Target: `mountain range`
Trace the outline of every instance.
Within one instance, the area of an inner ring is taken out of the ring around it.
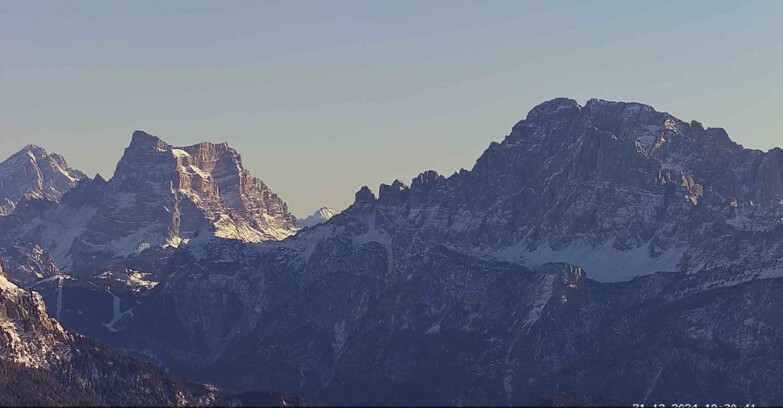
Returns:
[[[283,201],[243,167],[241,157],[225,143],[174,148],[153,135],[136,131],[111,180],[84,177],[57,156],[57,167],[74,178],[66,189],[56,174],[16,170],[44,160],[20,153],[0,165],[0,197],[6,197],[6,215],[0,218],[0,252],[10,284],[36,289],[57,321],[66,328],[192,380],[235,390],[272,389],[332,404],[415,405],[527,405],[570,399],[597,404],[648,402],[716,401],[765,405],[783,403],[783,297],[783,149],[749,150],[732,141],[724,130],[684,121],[646,105],[593,99],[583,105],[562,97],[535,106],[502,142],[493,142],[472,166],[447,177],[428,170],[407,183],[396,180],[377,189],[360,188],[351,206],[335,215],[326,209],[298,222]]]

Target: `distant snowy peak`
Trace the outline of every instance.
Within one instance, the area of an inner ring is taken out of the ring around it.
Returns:
[[[85,174],[69,167],[65,159],[56,153],[49,154],[43,148],[29,144],[0,164],[0,216],[6,215],[12,211],[20,199],[27,195],[44,197],[57,201],[61,199],[64,194],[75,186],[81,179],[88,179]]]
[[[304,228],[306,227],[310,227],[326,222],[339,212],[331,208],[326,207],[322,207],[313,214],[305,218],[299,220],[299,225]]]

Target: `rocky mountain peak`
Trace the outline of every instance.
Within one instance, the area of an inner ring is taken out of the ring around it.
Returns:
[[[135,130],[132,135],[132,139],[128,149],[137,150],[148,150],[152,148],[155,149],[166,150],[169,146],[158,137],[141,130]]]
[[[23,154],[27,153],[31,154],[37,158],[44,158],[47,154],[46,150],[39,146],[34,144],[28,144],[21,150],[16,154]]]
[[[381,184],[379,190],[379,194],[378,201],[381,203],[394,204],[398,204],[407,199],[407,192],[410,188],[401,181],[397,179],[392,182],[392,185]]]
[[[172,188],[186,189],[192,187],[202,190],[217,193],[216,184],[220,183],[212,172],[222,170],[229,170],[232,176],[225,187],[229,184],[241,185],[241,179],[246,173],[241,161],[240,155],[226,143],[215,144],[206,142],[184,147],[175,147],[165,142],[158,137],[142,131],[135,131],[131,143],[118,164],[115,176],[111,181],[115,183],[121,183],[125,180],[137,181],[141,177],[153,183],[166,182],[173,183]],[[193,186],[187,186],[192,182],[198,184]]]
[[[81,179],[88,179],[85,174],[69,167],[65,159],[57,154],[50,154],[44,149],[36,145],[29,144],[0,164],[0,216],[9,214],[24,196],[30,194],[58,201],[62,198],[63,194],[73,188]]]
[[[371,204],[375,203],[375,195],[369,187],[363,186],[360,190],[355,193],[355,200],[354,205]]]
[[[439,180],[445,179],[444,177],[433,170],[429,170],[420,174],[412,180],[411,188],[415,189],[424,187],[435,183]]]
[[[542,103],[533,108],[527,115],[527,120],[541,120],[551,118],[562,118],[577,114],[581,111],[582,108],[575,100],[567,98],[556,98]]]

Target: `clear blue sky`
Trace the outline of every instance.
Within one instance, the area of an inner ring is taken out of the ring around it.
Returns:
[[[0,159],[32,142],[64,155],[77,169],[110,176],[134,129],[144,129],[175,145],[227,141],[242,153],[247,167],[280,194],[295,214],[302,217],[324,205],[343,209],[363,184],[376,190],[379,183],[399,178],[407,182],[420,171],[432,168],[448,175],[462,167],[469,168],[492,140],[500,140],[536,103],[563,95],[583,102],[593,97],[646,103],[686,120],[696,119],[709,126],[726,128],[732,138],[746,146],[765,150],[783,143],[783,90],[783,1],[690,2],[418,1],[209,2],[177,1],[77,2],[1,1],[0,6]]]

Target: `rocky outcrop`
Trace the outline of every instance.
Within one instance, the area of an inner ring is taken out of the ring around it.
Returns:
[[[6,215],[13,211],[17,202],[26,195],[37,197],[45,197],[56,201],[61,199],[63,194],[71,189],[81,180],[88,178],[84,174],[77,170],[70,168],[63,157],[57,154],[50,154],[40,147],[33,145],[29,145],[0,164],[0,216]]]

